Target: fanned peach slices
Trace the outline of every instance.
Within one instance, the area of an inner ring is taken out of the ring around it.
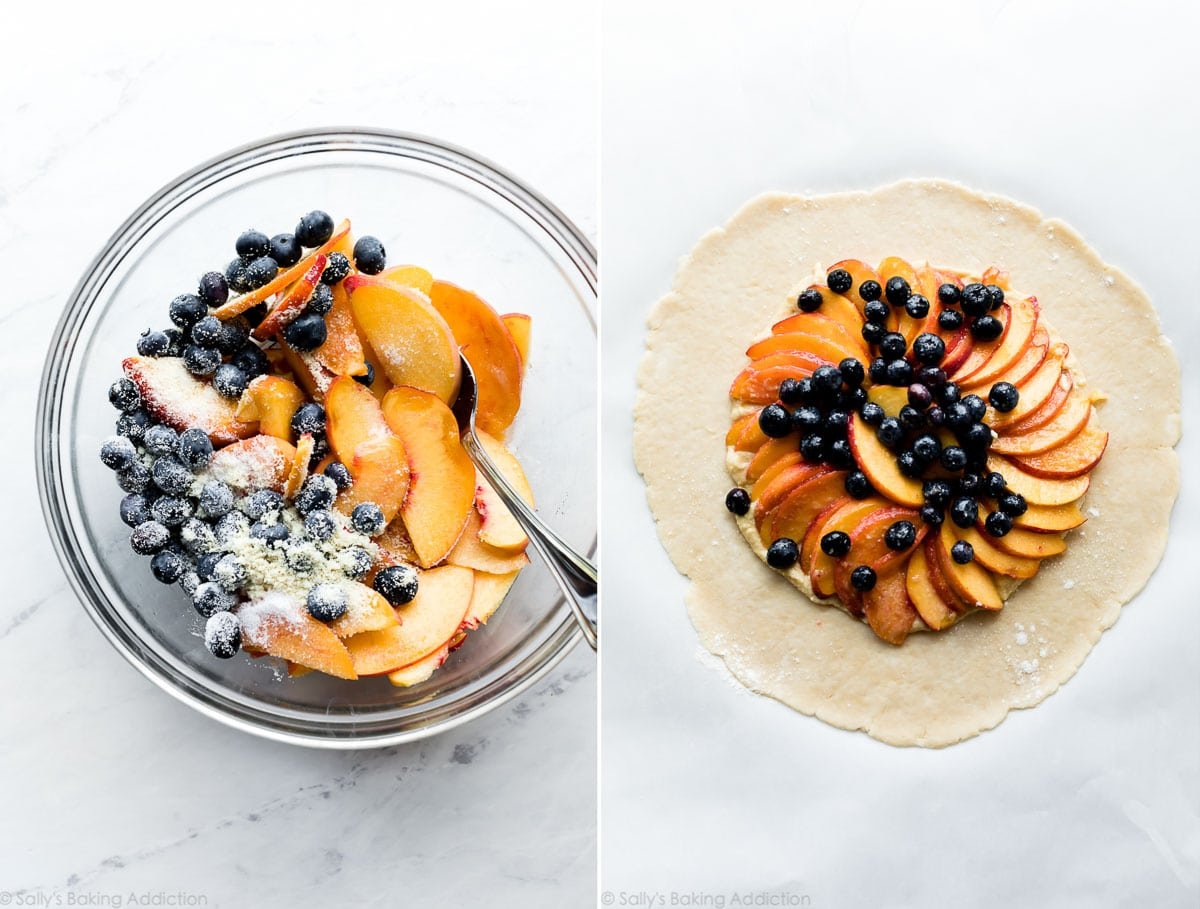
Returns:
[[[196,292],[177,296],[169,306],[170,328],[145,331],[108,396],[122,414],[100,453],[126,494],[120,506],[136,552],[149,556],[156,579],[182,586],[205,621],[205,643],[216,657],[231,658],[239,649],[286,659],[291,676],[315,670],[346,679],[384,675],[401,687],[427,679],[465,639],[492,616],[526,564],[527,537],[465,452],[451,408],[460,388],[460,351],[477,375],[479,438],[512,485],[533,503],[529,481],[504,438],[518,413],[530,350],[531,318],[521,313],[500,314],[476,294],[411,265],[387,266],[383,244],[373,236],[353,237],[350,224],[316,210],[302,217],[294,232],[269,237],[253,229],[236,238],[236,257],[224,271],[205,274]]]
[[[857,259],[838,262],[795,300],[798,311],[777,323],[747,350],[748,364],[732,381],[733,421],[726,438],[727,464],[736,484],[725,498],[743,533],[768,564],[817,599],[831,602],[866,622],[880,639],[898,645],[914,630],[943,630],[974,610],[998,611],[1019,583],[1036,575],[1042,560],[1064,553],[1067,533],[1086,521],[1079,504],[1109,441],[1095,410],[1101,396],[1090,393],[1069,361],[1069,347],[1045,324],[1039,299],[1012,291],[1005,273],[993,267],[978,276],[889,257],[874,268]]]

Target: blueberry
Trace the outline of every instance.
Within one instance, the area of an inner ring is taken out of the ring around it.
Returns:
[[[366,365],[366,373],[353,376],[354,380],[368,388],[373,385],[375,378],[375,370],[373,365],[369,361]]]
[[[326,426],[326,414],[324,408],[319,404],[310,402],[302,405],[298,408],[293,416],[291,423],[292,430],[298,435],[308,434],[317,435],[324,433]]]
[[[969,408],[965,404],[958,402],[945,408],[946,417],[945,418],[946,425],[957,430],[963,430],[973,422]]]
[[[802,392],[801,380],[793,378],[786,378],[781,381],[778,392],[779,399],[783,404],[794,405],[799,404],[806,397]]]
[[[965,448],[978,451],[988,448],[993,440],[992,431],[986,424],[977,422],[969,425],[959,436],[960,440]]]
[[[824,453],[825,439],[818,433],[810,433],[801,439],[800,449],[802,457],[806,460],[812,463],[820,463],[824,457]]]
[[[214,526],[214,534],[217,541],[222,544],[228,544],[235,538],[247,533],[250,526],[249,519],[239,511],[231,511],[217,520]]]
[[[309,614],[319,621],[326,622],[333,621],[344,615],[348,607],[347,597],[343,590],[334,584],[324,583],[312,586],[307,593],[306,604]]]
[[[204,347],[194,344],[189,344],[184,348],[183,355],[184,363],[189,372],[198,377],[204,377],[211,376],[221,364],[222,360],[220,352],[214,348]]]
[[[314,313],[303,313],[285,327],[284,336],[288,344],[294,348],[303,351],[310,351],[315,349],[325,342],[327,335],[327,328],[324,320],[321,316]]]
[[[168,310],[170,320],[181,329],[187,329],[207,315],[207,306],[196,294],[183,294],[176,297],[170,302]]]
[[[842,382],[842,376],[839,368],[831,365],[822,365],[815,370],[811,377],[811,385],[814,393],[823,395],[828,398],[840,390]]]
[[[907,395],[909,403],[914,407],[920,409],[927,408],[932,402],[933,398],[932,393],[927,386],[919,382],[914,382],[908,389]]]
[[[798,547],[793,539],[782,537],[773,541],[767,551],[766,559],[769,566],[779,570],[786,570],[795,564],[799,555]]]
[[[923,485],[923,495],[925,503],[942,509],[948,504],[952,491],[951,484],[945,480],[939,479],[927,480]]]
[[[311,546],[294,542],[285,549],[285,560],[289,569],[296,574],[305,575],[312,573],[317,568],[318,560]]]
[[[360,580],[368,574],[374,563],[371,554],[361,547],[353,546],[343,549],[338,555],[338,559],[347,577],[353,580]]]
[[[868,566],[864,565],[860,565],[853,569],[850,578],[851,586],[856,590],[863,592],[867,592],[871,590],[875,587],[877,580],[876,572]]]
[[[1001,473],[994,471],[990,471],[984,478],[984,487],[988,495],[998,499],[1005,493],[1007,487],[1005,478]]]
[[[169,550],[162,550],[153,556],[150,563],[152,573],[157,580],[165,584],[172,584],[177,582],[187,569],[188,563],[181,555]]]
[[[374,537],[383,532],[387,523],[382,509],[373,502],[364,502],[355,506],[351,514],[351,523],[355,531],[370,537]]]
[[[883,291],[881,285],[875,280],[869,279],[860,283],[859,290],[859,295],[865,302],[879,301]]]
[[[810,288],[798,294],[797,301],[797,305],[800,310],[804,312],[814,312],[820,309],[823,303],[823,298],[820,292],[814,288]]]
[[[386,253],[382,242],[373,236],[364,236],[356,241],[353,250],[354,263],[357,270],[365,274],[374,275],[382,272],[386,264]]]
[[[231,363],[226,363],[217,368],[213,376],[213,385],[222,396],[235,400],[240,398],[248,386],[249,380],[246,373]]]
[[[335,285],[348,276],[351,270],[349,259],[343,254],[339,252],[331,252],[328,257],[326,266],[321,276],[321,282],[327,285]]]
[[[141,462],[136,462],[128,468],[117,472],[116,477],[117,483],[120,489],[127,493],[144,493],[151,483],[151,473]]]
[[[303,251],[301,246],[294,235],[290,233],[281,233],[270,238],[269,247],[266,254],[276,261],[279,266],[286,268],[294,265],[300,260]]]
[[[997,285],[993,284],[989,284],[984,287],[987,292],[990,303],[990,310],[997,310],[1005,301],[1005,295],[1003,289]]]
[[[841,397],[841,405],[846,409],[853,411],[858,411],[868,402],[868,396],[866,391],[863,387],[859,386],[846,390]]]
[[[904,476],[915,479],[920,478],[924,472],[926,465],[911,450],[907,450],[900,453],[896,458],[896,462],[899,469]]]
[[[880,354],[885,358],[889,360],[895,360],[904,356],[907,348],[907,343],[904,335],[897,332],[887,332],[879,343]]]
[[[985,529],[992,537],[1001,537],[1005,535],[1012,529],[1013,523],[1012,517],[1000,511],[990,512],[985,520]]]
[[[131,493],[124,496],[120,502],[119,511],[121,519],[127,526],[134,527],[150,519],[150,513],[146,498],[138,493]]]
[[[295,497],[294,502],[298,510],[305,515],[312,511],[320,509],[327,509],[331,507],[337,494],[337,485],[330,477],[321,474],[308,477]]]
[[[907,281],[903,278],[899,276],[894,276],[887,281],[885,287],[885,296],[889,304],[894,307],[899,307],[903,306],[911,295],[911,288]]]
[[[886,372],[888,383],[897,386],[906,386],[912,381],[913,375],[913,370],[911,365],[907,360],[901,359],[897,359],[887,364]]]
[[[136,411],[141,405],[141,396],[137,385],[125,376],[117,380],[109,387],[108,398],[113,407],[124,413],[130,413]]]
[[[890,417],[885,417],[880,423],[877,429],[877,434],[880,441],[889,448],[898,445],[903,439],[904,433],[900,423],[897,419]]]
[[[196,322],[191,329],[191,338],[192,342],[204,347],[216,348],[223,333],[223,323],[214,316],[208,315]]]
[[[418,593],[419,580],[417,572],[412,568],[406,565],[398,565],[386,567],[377,573],[374,583],[374,588],[378,592],[394,606],[402,605],[413,600]]]
[[[290,533],[286,525],[278,523],[257,522],[251,526],[249,533],[251,538],[262,540],[269,543],[283,542],[289,538]]]
[[[956,310],[943,310],[938,317],[938,324],[941,329],[947,331],[956,331],[962,326],[964,319],[962,313]]]
[[[970,563],[974,558],[974,550],[970,543],[959,539],[951,548],[951,557],[955,563],[963,565]]]
[[[915,358],[921,363],[929,365],[935,365],[943,360],[945,353],[945,343],[938,335],[927,333],[920,333],[914,341],[912,349]]]
[[[353,480],[349,471],[341,461],[331,461],[323,470],[324,475],[333,479],[339,491],[344,491],[350,488],[353,484]]]
[[[997,382],[992,386],[988,396],[988,402],[1000,413],[1009,413],[1016,407],[1019,400],[1019,391],[1013,384],[1006,382]]]
[[[283,495],[271,489],[259,489],[244,497],[240,503],[240,509],[250,520],[259,521],[269,514],[281,510],[284,504]]]
[[[312,511],[305,517],[304,524],[306,535],[316,541],[321,542],[331,539],[336,532],[338,526],[331,512],[326,509],[318,509]]]
[[[270,248],[270,240],[263,232],[250,228],[239,235],[235,242],[235,249],[239,257],[247,261],[269,254]]]
[[[334,223],[332,217],[324,211],[314,210],[304,215],[300,220],[295,230],[295,237],[304,247],[309,248],[320,246],[330,239],[334,230]]]
[[[873,322],[868,322],[862,326],[860,333],[863,339],[869,344],[874,345],[878,345],[886,334],[886,327],[883,323]]]
[[[142,443],[146,450],[153,455],[158,456],[173,452],[178,438],[177,432],[169,426],[158,424],[147,428],[143,435]]]
[[[933,426],[942,426],[945,421],[945,411],[939,406],[933,404],[926,412],[926,420]]]
[[[221,306],[227,301],[229,293],[229,287],[227,279],[222,273],[215,271],[210,271],[201,276],[198,282],[198,289],[197,294],[207,307],[214,308]]]
[[[974,472],[967,472],[957,480],[957,488],[960,493],[971,496],[982,494],[985,485],[983,476]]]
[[[977,283],[972,283],[963,288],[960,303],[963,314],[972,317],[981,317],[990,310],[990,298],[984,285]]]
[[[245,565],[236,555],[230,553],[222,556],[217,562],[213,569],[213,580],[228,592],[234,593],[244,588],[249,581],[249,573]]]
[[[176,454],[179,459],[184,465],[192,470],[198,470],[204,468],[211,461],[214,451],[213,444],[204,430],[194,427],[186,430],[179,435],[175,448]]]
[[[938,287],[938,297],[940,302],[945,306],[955,306],[960,302],[961,296],[961,290],[957,285],[949,283],[944,283]]]
[[[992,341],[998,339],[1004,331],[1004,324],[994,316],[986,315],[976,319],[971,326],[972,335],[979,341]]]
[[[978,517],[978,505],[975,499],[969,496],[960,496],[954,500],[951,506],[951,517],[954,523],[961,528],[968,528],[974,525]]]
[[[146,357],[160,357],[166,355],[171,346],[171,340],[164,331],[147,329],[139,337],[136,343],[136,348],[138,355]]]
[[[167,527],[179,527],[194,514],[195,506],[192,500],[186,497],[166,495],[155,499],[151,506],[151,512],[152,518]]]
[[[961,471],[966,467],[967,459],[966,452],[959,446],[951,445],[943,448],[940,454],[940,460],[943,467],[947,470],[953,472]]]
[[[164,493],[171,495],[183,495],[189,490],[194,478],[192,473],[177,457],[168,454],[160,457],[155,460],[151,469],[151,476],[156,486]]]
[[[229,659],[236,655],[241,646],[242,635],[239,621],[234,613],[227,611],[218,611],[207,618],[204,634],[205,645],[214,656],[220,659]]]
[[[196,564],[196,572],[202,581],[209,581],[213,578],[216,565],[225,554],[221,552],[208,552],[199,557]]]
[[[265,353],[255,343],[249,342],[233,355],[230,363],[240,369],[251,379],[267,373],[270,368],[270,362]]]
[[[833,531],[822,536],[820,540],[820,548],[827,555],[834,558],[840,558],[849,553],[851,546],[851,540],[848,534],[838,531]]]
[[[865,370],[862,364],[858,359],[850,357],[841,360],[838,366],[841,379],[847,387],[854,388],[859,386],[865,381]]]
[[[914,439],[912,449],[915,455],[925,464],[929,464],[938,459],[941,449],[941,444],[936,436],[929,434],[924,434]]]
[[[998,501],[999,509],[1005,514],[1011,517],[1018,517],[1024,514],[1027,510],[1027,504],[1025,499],[1021,494],[1013,492],[1009,492],[1000,497]]]
[[[826,415],[823,422],[823,427],[827,435],[833,438],[843,438],[846,436],[849,419],[849,412],[840,408],[833,408]]]
[[[938,400],[943,406],[948,407],[958,402],[960,398],[960,390],[958,385],[952,382],[948,382],[938,391]]]
[[[104,465],[115,471],[123,470],[131,466],[137,459],[137,451],[132,441],[124,436],[116,435],[107,438],[100,447],[100,458]]]
[[[860,470],[854,470],[849,472],[844,482],[844,486],[848,494],[855,499],[865,499],[874,493],[874,489],[866,475]]]
[[[925,423],[925,417],[921,410],[909,404],[902,406],[899,412],[898,417],[901,424],[905,429],[914,430],[924,427]]]
[[[827,440],[825,446],[825,459],[831,466],[841,469],[846,469],[854,465],[854,457],[848,441],[844,438],[840,439]]]
[[[877,298],[864,306],[864,315],[868,323],[877,323],[883,326],[887,321],[890,314],[890,308],[886,303]]]
[[[152,555],[165,548],[170,541],[170,531],[162,524],[153,520],[149,520],[138,525],[132,532],[129,539],[130,545],[133,551],[141,555]]]
[[[197,573],[193,570],[185,570],[178,582],[181,589],[186,593],[189,598],[193,597],[196,590],[201,582]]]
[[[875,384],[882,384],[887,381],[888,367],[888,362],[880,356],[872,361],[868,369],[868,373]]]
[[[216,535],[209,524],[197,517],[187,519],[179,529],[179,539],[185,549],[195,556],[199,557],[217,545]]]
[[[818,406],[806,405],[796,409],[792,416],[794,427],[803,433],[818,429],[824,423],[824,417]]]
[[[878,427],[886,417],[886,413],[880,405],[874,402],[869,402],[861,406],[860,414],[861,418],[867,425]]]
[[[916,543],[916,528],[910,521],[902,520],[890,525],[885,533],[885,544],[894,551],[901,551],[909,548]]]
[[[917,372],[915,376],[916,381],[925,385],[933,391],[945,384],[947,377],[945,372],[941,367],[927,365],[920,368]]]
[[[725,499],[725,505],[728,511],[737,516],[743,516],[747,514],[749,510],[751,502],[750,497],[747,491],[739,487],[735,487],[728,492]]]
[[[828,272],[827,277],[827,287],[836,293],[843,294],[848,293],[853,286],[853,279],[851,275],[847,270],[838,268]]]
[[[207,618],[221,612],[227,612],[237,604],[235,598],[214,581],[204,581],[196,588],[192,599],[195,610],[202,616]]]
[[[249,262],[245,267],[245,281],[249,288],[253,290],[264,286],[277,276],[279,269],[278,263],[271,257],[264,255]]]
[[[920,515],[922,522],[934,527],[939,526],[943,523],[944,517],[944,513],[941,508],[931,505],[923,505],[920,510]]]
[[[985,401],[977,394],[969,394],[961,398],[961,402],[967,409],[972,420],[979,421],[983,419],[986,413],[987,405]]]
[[[246,270],[246,264],[239,258],[234,258],[227,266],[224,274],[228,287],[238,293],[244,293],[251,290]]]
[[[924,296],[917,294],[912,294],[904,304],[906,313],[913,319],[923,319],[928,315],[930,307],[929,301]]]
[[[327,284],[318,283],[306,303],[306,311],[323,316],[330,312],[333,305],[333,297],[331,288]]]

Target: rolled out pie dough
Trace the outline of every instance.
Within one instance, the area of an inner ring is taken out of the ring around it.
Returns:
[[[662,541],[674,563],[691,581],[686,603],[701,640],[745,686],[844,729],[859,730],[894,745],[947,746],[997,725],[1011,709],[1035,706],[1071,678],[1097,640],[1146,582],[1162,556],[1180,475],[1174,446],[1180,435],[1180,376],[1177,360],[1145,292],[1119,270],[1104,263],[1073,229],[1013,200],[978,193],[945,181],[912,180],[875,190],[813,197],[769,193],[748,203],[728,224],[705,235],[681,265],[672,290],[652,309],[635,413],[634,453]],[[848,257],[876,263],[888,254],[979,274],[991,264],[1009,272],[1011,286],[1038,297],[1046,320],[1066,342],[1090,386],[1108,395],[1099,417],[1111,440],[1081,505],[1089,521],[1068,536],[1069,548],[1018,589],[1000,613],[971,615],[944,632],[915,634],[900,648],[879,641],[867,626],[834,608],[815,604],[764,564],[745,542],[722,502],[731,482],[726,470],[724,435],[730,423],[729,383],[746,362],[743,351],[780,315],[816,269]]]

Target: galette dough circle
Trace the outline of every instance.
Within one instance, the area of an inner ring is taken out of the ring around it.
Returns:
[[[1145,292],[1120,270],[1105,264],[1073,229],[1007,197],[984,195],[946,181],[908,180],[876,190],[811,197],[770,193],[748,203],[728,224],[707,234],[681,264],[672,289],[651,311],[635,409],[634,454],[663,543],[677,568],[692,581],[685,600],[702,643],[747,687],[843,729],[859,730],[890,744],[944,747],[996,726],[1011,709],[1036,706],[1070,678],[1125,604],[1144,586],[1162,556],[1179,481],[1180,375],[1177,360]],[[1092,388],[1108,395],[1099,416],[1111,439],[1081,505],[1089,521],[1068,536],[1069,549],[1019,588],[1000,613],[972,615],[943,632],[913,635],[901,648],[882,643],[866,625],[835,609],[817,605],[764,565],[745,542],[722,502],[729,487],[724,438],[729,422],[728,384],[744,365],[746,346],[777,318],[816,269],[847,257],[876,263],[888,254],[976,273],[991,265],[1009,271],[1011,286],[1037,296],[1046,319],[1066,341]]]

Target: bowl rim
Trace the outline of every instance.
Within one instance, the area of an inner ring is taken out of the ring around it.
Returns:
[[[373,150],[416,159],[453,171],[481,185],[533,220],[571,261],[596,298],[598,265],[595,248],[573,221],[542,195],[501,166],[461,146],[421,134],[370,127],[323,127],[278,133],[234,148],[212,157],[161,186],[114,230],[69,294],[45,355],[38,393],[34,441],[37,485],[43,515],[57,559],[73,592],[102,634],[125,660],[159,688],[200,713],[227,726],[273,741],[316,748],[344,750],[390,746],[417,740],[458,727],[498,707],[530,687],[564,659],[583,637],[569,612],[541,644],[502,675],[462,699],[467,706],[398,731],[301,729],[291,724],[268,725],[246,712],[232,712],[228,702],[199,681],[171,677],[150,661],[146,646],[137,636],[116,625],[97,603],[98,594],[85,560],[81,558],[67,507],[68,495],[62,480],[58,430],[66,374],[78,339],[77,329],[96,303],[98,290],[149,231],[190,197],[238,172],[285,157],[326,152]],[[585,300],[585,314],[596,331],[596,303]]]

